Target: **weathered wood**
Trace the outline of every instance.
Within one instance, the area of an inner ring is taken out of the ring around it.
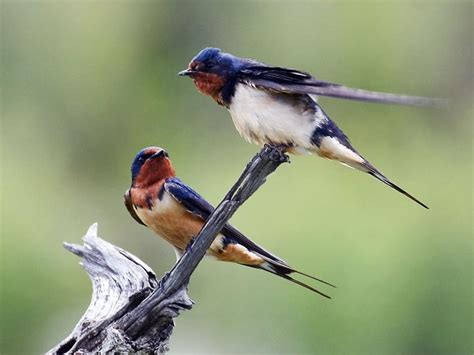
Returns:
[[[265,181],[267,176],[273,172],[281,163],[289,161],[287,157],[278,147],[265,146],[251,161],[229,192],[211,215],[199,233],[173,268],[158,281],[153,271],[144,263],[133,255],[97,237],[97,224],[92,225],[84,238],[84,246],[64,243],[66,248],[82,258],[82,264],[92,280],[93,288],[92,299],[88,309],[69,336],[48,352],[50,353],[83,352],[113,352],[117,351],[154,353],[161,354],[168,350],[168,344],[174,325],[173,318],[178,316],[181,310],[190,309],[193,303],[187,295],[187,286],[191,275],[205,254],[215,237],[235,212]]]

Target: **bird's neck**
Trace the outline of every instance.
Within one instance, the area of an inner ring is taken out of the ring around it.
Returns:
[[[229,108],[235,93],[237,84],[238,82],[237,78],[230,78],[222,88],[219,95],[220,99],[220,102],[218,102],[220,105],[225,106],[228,110]]]
[[[131,191],[131,196],[132,204],[140,208],[147,208],[152,211],[156,198],[161,199],[164,187],[165,180],[160,180],[146,187],[136,186],[132,186]]]
[[[198,73],[194,78],[194,82],[198,90],[203,94],[211,97],[220,105],[227,107],[230,105],[230,102],[235,90],[235,79],[223,77],[216,74],[210,73]]]
[[[193,78],[195,84],[198,90],[205,95],[213,97],[217,96],[225,83],[225,79],[217,74],[211,73],[197,73]]]
[[[175,176],[175,171],[168,159],[154,163],[153,162],[142,167],[141,171],[133,182],[132,186],[138,188],[149,188],[157,184],[162,184],[167,179]]]

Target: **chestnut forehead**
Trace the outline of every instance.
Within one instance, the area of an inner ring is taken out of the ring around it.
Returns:
[[[201,61],[196,60],[192,60],[189,64],[189,68],[192,69],[193,69],[203,64]]]

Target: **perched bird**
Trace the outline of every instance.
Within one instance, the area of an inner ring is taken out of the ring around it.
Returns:
[[[322,95],[354,100],[414,105],[438,105],[443,102],[439,99],[435,99],[375,92],[352,88],[316,79],[307,73],[292,69],[270,66],[253,60],[239,58],[215,48],[205,48],[194,57],[186,70],[181,71],[178,75],[191,77],[198,90],[202,93],[209,96],[219,104],[227,108],[240,135],[248,141],[261,146],[267,144],[280,147],[289,153],[298,154],[314,153],[325,158],[338,161],[346,166],[366,172],[426,208],[426,205],[392,182],[356,151],[345,134],[327,115],[317,103],[317,95]]]
[[[139,223],[146,226],[168,242],[174,247],[178,258],[183,253],[190,242],[198,233],[214,209],[205,199],[177,178],[173,167],[166,151],[158,147],[149,147],[140,151],[134,159],[131,168],[132,181],[131,186],[125,193],[124,198],[125,205],[132,217]],[[290,274],[296,273],[334,287],[332,284],[294,269],[281,259],[254,243],[230,224],[226,224],[209,248],[206,254],[222,261],[228,261],[267,271],[290,281],[328,298],[329,296],[314,288],[302,282],[291,277]]]

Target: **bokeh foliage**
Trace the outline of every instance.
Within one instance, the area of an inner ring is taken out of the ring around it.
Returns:
[[[374,353],[381,354],[417,353],[472,354],[472,290],[472,59],[473,45],[472,2],[203,1],[161,1],[79,2],[1,1],[1,267],[1,353],[34,353],[45,351],[67,334],[89,303],[90,282],[77,263],[78,259],[62,250],[61,241],[78,242],[90,223],[99,221],[101,236],[141,257],[160,274],[170,268],[175,258],[170,247],[130,219],[122,205],[122,194],[129,184],[129,165],[136,151],[148,145],[160,145],[170,152],[179,176],[215,204],[221,199],[257,148],[245,143],[237,134],[227,112],[197,92],[189,80],[175,76],[201,47],[216,46],[238,55],[257,58],[269,63],[303,69],[321,78],[370,89],[454,98],[448,111],[345,102],[325,98],[320,101],[329,115],[352,137],[353,144],[384,173],[432,207],[427,211],[367,176],[315,157],[297,157],[277,171],[254,197],[238,211],[232,222],[256,241],[301,270],[321,276],[340,286],[330,292],[335,300],[328,301],[267,274],[232,265],[205,260],[191,279],[190,294],[198,304],[179,318],[172,342],[172,353]]]

